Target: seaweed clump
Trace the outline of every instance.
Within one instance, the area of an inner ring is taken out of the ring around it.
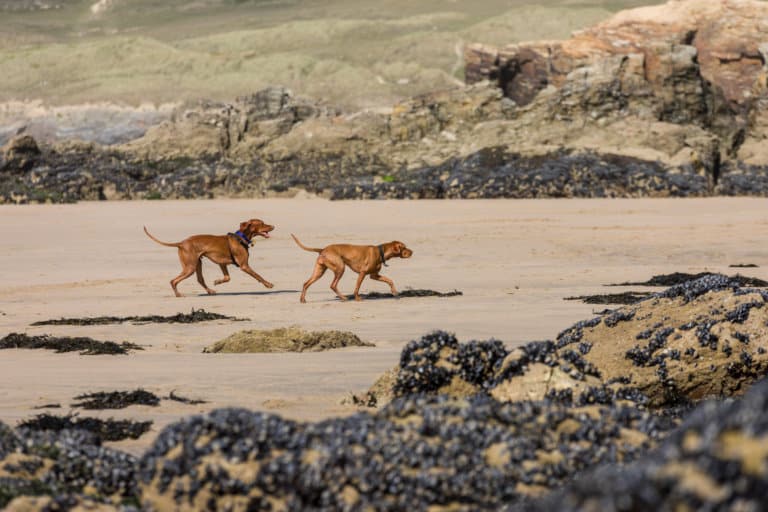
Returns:
[[[84,394],[75,397],[79,402],[73,403],[71,407],[78,407],[91,410],[116,409],[122,409],[132,405],[159,406],[161,398],[151,392],[141,389],[130,391],[121,391],[99,392]],[[200,399],[193,399],[177,395],[172,390],[168,396],[162,398],[165,399],[191,405],[205,404],[207,401]]]
[[[191,405],[195,405],[209,403],[205,400],[201,399],[192,399],[187,397],[179,396],[181,395],[176,395],[174,391],[171,391],[165,399],[175,401],[186,404]]]
[[[562,300],[578,300],[588,304],[613,304],[626,305],[635,304],[652,296],[651,292],[628,291],[626,292],[611,294],[601,294],[581,296],[574,296],[566,297]]]
[[[119,316],[107,316],[76,318],[69,318],[51,319],[32,323],[31,326],[62,325],[73,325],[80,326],[113,324],[129,322],[136,323],[180,323],[185,324],[216,320],[244,321],[248,319],[234,317],[206,311],[204,309],[196,310],[193,308],[190,313],[178,313],[174,315],[167,316],[153,315],[117,317]]]
[[[76,415],[68,415],[58,416],[45,413],[23,421],[19,423],[18,428],[33,431],[50,431],[57,432],[67,430],[79,430],[91,432],[102,441],[118,441],[126,439],[137,439],[149,430],[153,422],[151,421],[140,422],[129,420],[116,420],[112,419],[104,420],[97,418],[87,417],[81,418]]]
[[[100,341],[87,337],[58,337],[47,335],[37,335],[31,336],[26,334],[12,333],[0,339],[0,349],[42,349],[53,350],[58,353],[79,351],[81,355],[126,355],[132,350],[143,350],[142,346],[127,342],[118,343],[110,341]]]
[[[142,389],[138,389],[133,391],[123,391],[99,392],[79,395],[74,398],[80,401],[71,405],[79,408],[94,410],[109,409],[120,409],[125,408],[131,405],[137,405],[158,406],[160,402],[159,398],[151,392]]]
[[[456,290],[448,292],[441,292],[433,290],[423,289],[406,289],[398,292],[398,295],[392,295],[391,293],[371,292],[360,294],[361,298],[368,300],[400,298],[427,297],[451,297],[464,295],[462,291]],[[355,295],[348,295],[348,299],[353,299]]]

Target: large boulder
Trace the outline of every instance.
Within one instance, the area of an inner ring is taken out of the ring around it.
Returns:
[[[589,472],[550,496],[521,503],[509,509],[517,512],[547,510],[574,511],[685,510],[763,510],[765,506],[765,489],[768,484],[768,446],[765,439],[768,434],[768,381],[764,380],[749,391],[743,399],[718,403],[713,401],[704,404],[691,413],[682,426],[673,432],[659,448],[637,462],[624,466],[607,465]]]
[[[495,81],[507,95],[521,105],[531,103],[541,91],[550,86],[560,89],[581,89],[588,105],[590,98],[613,99],[615,107],[630,107],[633,100],[639,102],[639,106],[651,108],[657,119],[679,122],[714,123],[720,114],[736,114],[742,127],[755,97],[765,92],[765,62],[762,49],[768,16],[768,4],[755,0],[728,1],[700,0],[672,0],[666,4],[623,11],[591,28],[577,32],[569,40],[523,43],[499,48],[471,45],[466,50],[466,76],[469,83],[488,78]]]
[[[752,383],[768,374],[768,309],[766,305],[768,294],[765,290],[743,287],[726,276],[710,275],[672,287],[650,299],[620,309],[603,318],[599,323],[565,331],[558,338],[558,345],[565,347],[577,342],[588,344],[591,348],[583,357],[599,369],[604,379],[626,378],[631,384],[650,397],[652,405],[670,404],[679,401],[694,401],[710,397],[726,397],[743,393]]]
[[[131,455],[101,446],[100,438],[84,430],[39,431],[22,428],[15,432],[0,422],[0,508],[14,510],[41,510],[48,506],[50,510],[67,510],[84,501],[96,501],[116,504],[135,502],[137,490],[135,477],[136,459]],[[48,496],[41,501],[30,500],[30,496]]]
[[[555,341],[532,342],[509,352],[499,340],[459,343],[454,335],[438,331],[411,342],[404,348],[390,391],[379,386],[369,392],[379,403],[389,396],[408,396],[414,394],[445,394],[462,397],[485,393],[504,403],[528,400],[556,399],[583,405],[615,398],[637,401],[652,407],[684,406],[706,398],[740,395],[753,383],[768,373],[768,291],[742,286],[741,282],[722,275],[711,274],[673,287],[636,304],[606,312],[594,318],[578,322],[558,335]]]
[[[328,115],[328,109],[306,100],[294,97],[290,90],[282,87],[270,87],[250,95],[237,98],[233,103],[202,101],[185,103],[176,109],[169,120],[152,128],[142,137],[123,146],[123,150],[137,158],[145,160],[157,160],[179,158],[216,159],[231,155],[243,159],[253,156],[253,151],[259,149],[271,140],[288,133],[295,124],[323,113]]]
[[[20,172],[28,171],[36,162],[41,152],[36,141],[32,136],[26,135],[20,135],[10,140],[3,148],[0,148],[0,171],[6,170]]]
[[[577,32],[568,40],[521,43],[498,48],[482,45],[468,45],[465,55],[467,83],[489,80],[529,113],[543,111],[555,118],[574,122],[600,120],[604,124],[613,124],[618,118],[635,119],[637,123],[660,122],[700,128],[718,137],[719,158],[708,167],[714,186],[720,178],[723,183],[712,190],[726,194],[765,194],[764,178],[768,157],[764,151],[766,102],[768,98],[765,33],[768,29],[768,4],[758,1],[672,0],[666,4],[623,11],[591,28]],[[758,184],[748,185],[739,175],[758,175]],[[631,135],[626,138],[629,145],[638,145]]]
[[[442,398],[410,397],[397,400],[375,414],[365,413],[308,424],[298,423],[270,415],[237,409],[221,409],[206,415],[189,418],[166,428],[142,458],[139,474],[143,506],[150,509],[196,510],[201,509],[255,510],[268,507],[280,510],[402,510],[406,509],[497,510],[500,506],[551,489],[585,467],[604,462],[628,462],[644,454],[675,422],[626,405],[612,404],[575,408],[552,402],[501,403],[483,396],[468,400]]]

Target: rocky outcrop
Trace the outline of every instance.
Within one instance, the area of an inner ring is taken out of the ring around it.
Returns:
[[[239,98],[232,104],[204,101],[180,106],[173,113],[170,120],[150,129],[145,136],[125,145],[120,149],[141,161],[171,160],[178,157],[194,159],[217,159],[228,157],[245,160],[252,156],[247,150],[256,152],[268,142],[286,134],[298,123],[322,115],[329,117],[333,112],[309,101],[295,98],[288,89],[276,87],[267,89],[246,97]]]
[[[768,157],[764,150],[768,96],[765,34],[768,29],[768,3],[748,0],[706,1],[672,0],[667,4],[624,11],[593,27],[576,33],[570,40],[524,43],[498,48],[471,44],[465,52],[467,83],[489,80],[529,116],[543,110],[553,117],[578,124],[595,122],[617,127],[648,122],[700,128],[715,141],[715,150],[703,153],[711,162],[706,166],[713,186],[710,192],[721,194],[765,194],[763,183]],[[757,176],[757,183],[749,183],[743,175]],[[630,134],[628,144],[637,142]],[[692,155],[691,164],[699,158]]]
[[[768,296],[766,290],[742,287],[723,275],[711,275],[672,287],[650,299],[617,310],[598,324],[564,332],[558,338],[558,345],[575,342],[575,337],[592,348],[584,358],[598,367],[605,379],[626,378],[636,387],[651,398],[651,406],[700,400],[704,398],[732,396],[743,392],[750,384],[768,374],[768,341],[766,325],[768,311],[764,310]]]
[[[672,0],[665,5],[626,11],[565,41],[530,42],[499,48],[471,45],[466,50],[466,80],[472,85],[413,98],[384,111],[341,112],[334,107],[295,97],[285,88],[273,87],[229,103],[201,102],[179,106],[168,120],[150,128],[139,138],[107,146],[78,142],[42,144],[40,157],[22,162],[9,157],[10,141],[0,159],[0,202],[60,201],[95,199],[265,196],[305,190],[332,198],[615,197],[653,196],[768,195],[768,71],[766,42],[768,4],[755,0]]]
[[[561,101],[576,95],[582,108],[606,106],[612,112],[633,111],[652,116],[661,121],[688,123],[729,131],[744,129],[757,98],[765,94],[765,33],[768,28],[768,7],[764,2],[744,0],[712,1],[673,0],[661,6],[645,7],[619,13],[609,20],[577,33],[570,40],[526,43],[499,48],[471,46],[467,49],[467,82],[491,79],[518,105],[528,105],[536,99],[540,92],[549,87],[557,90]]]
[[[547,510],[572,511],[599,510],[762,510],[765,506],[764,488],[768,483],[768,470],[765,438],[768,433],[768,381],[764,381],[751,389],[743,399],[724,403],[709,402],[696,409],[679,428],[656,450],[638,462],[620,467],[608,465],[590,472],[552,495],[520,504],[510,509],[517,512]]]
[[[607,154],[594,150],[555,150],[536,155],[527,155],[509,152],[507,148],[497,146],[483,149],[466,157],[454,158],[440,165],[412,170],[395,171],[384,178],[379,176],[363,177],[335,187],[331,190],[331,199],[355,199],[395,198],[400,199],[447,198],[631,197],[664,196],[688,197],[709,195],[708,177],[688,169],[672,169],[662,163],[618,154]]]
[[[412,398],[397,400],[375,415],[366,414],[305,425],[242,410],[219,410],[205,417],[195,417],[165,430],[140,462],[140,482],[144,504],[158,509],[179,507],[244,509],[267,506],[287,510],[335,510],[376,508],[382,510],[424,509],[431,507],[446,509],[492,509],[555,486],[565,476],[595,462],[635,460],[674,422],[622,406],[595,407],[588,411],[547,403],[504,404],[486,399],[464,400]],[[585,449],[585,439],[599,439],[603,449]]]
[[[392,383],[391,395],[398,397],[419,394],[444,394],[460,397],[487,394],[502,402],[533,400],[562,397],[562,391],[568,391],[570,404],[574,396],[580,405],[586,405],[592,402],[588,397],[596,393],[595,388],[603,385],[599,370],[584,359],[579,351],[569,348],[561,352],[553,342],[532,342],[510,352],[497,340],[461,343],[452,335],[441,331],[437,331],[412,342],[403,349],[399,367]],[[599,391],[611,399],[616,393],[603,390]],[[632,390],[620,391],[620,395],[633,396]]]
[[[389,114],[365,113],[343,116],[325,107],[294,99],[286,89],[269,89],[232,105],[205,103],[176,113],[172,120],[150,129],[144,137],[122,145],[108,146],[79,142],[44,145],[35,160],[20,166],[11,150],[19,143],[14,138],[0,156],[0,199],[4,202],[34,202],[145,198],[241,197],[292,194],[301,189],[335,199],[374,198],[577,197],[698,196],[710,194],[716,142],[702,132],[688,133],[669,125],[644,126],[639,136],[656,147],[653,151],[623,150],[618,143],[621,137],[608,129],[601,133],[617,145],[586,139],[568,148],[547,144],[545,130],[513,122],[508,106],[497,90],[483,84],[465,89],[434,94],[399,105]],[[509,146],[509,138],[520,140],[517,146]]]
[[[84,430],[36,431],[21,428],[15,431],[0,422],[0,508],[19,511],[24,502],[33,507],[29,510],[42,510],[44,503],[27,503],[30,496],[51,496],[44,502],[57,504],[60,508],[53,507],[49,510],[68,510],[79,502],[106,501],[105,497],[113,497],[116,503],[129,503],[137,494],[135,474],[137,459],[129,454],[103,447],[98,437]]]
[[[99,446],[98,441],[81,432],[35,435],[20,430],[15,433],[0,423],[9,446],[0,458],[0,507],[30,495],[50,495],[57,501],[95,500],[112,504],[139,504],[146,510],[252,510],[259,509],[298,510],[353,510],[374,507],[379,510],[425,509],[430,506],[452,509],[459,503],[467,510],[494,509],[527,496],[537,495],[593,464],[636,460],[674,426],[675,421],[617,403],[577,408],[551,402],[502,403],[483,397],[466,400],[441,398],[410,397],[396,400],[375,414],[365,413],[313,423],[299,423],[268,414],[236,409],[220,409],[203,416],[194,416],[167,427],[139,460]]]
[[[560,333],[554,341],[533,342],[509,352],[499,340],[459,343],[455,337],[443,332],[435,332],[409,344],[403,351],[390,391],[377,388],[371,392],[379,403],[390,394],[396,397],[421,393],[460,396],[487,394],[500,401],[510,401],[554,399],[584,405],[615,397],[640,401],[652,407],[667,407],[689,404],[710,397],[721,398],[740,394],[754,382],[768,375],[768,311],[766,290],[742,286],[738,280],[714,273],[672,287],[630,306],[607,311],[597,317],[579,322]]]
[[[723,403],[705,403],[689,414],[679,428],[677,419],[653,414],[632,403],[604,397],[599,404],[573,406],[554,400],[503,403],[481,395],[468,399],[415,396],[400,398],[374,414],[366,413],[314,423],[298,423],[272,415],[237,409],[221,409],[167,426],[148,450],[138,458],[101,446],[99,439],[83,431],[35,432],[0,425],[0,507],[65,510],[72,508],[174,510],[225,509],[332,510],[376,509],[499,510],[502,506],[530,510],[585,510],[593,503],[636,504],[638,509],[650,505],[666,509],[683,502],[696,509],[710,504],[761,503],[766,476],[763,462],[766,405],[764,380],[743,398]],[[565,490],[546,495],[565,484]]]
[[[18,173],[23,173],[31,169],[35,164],[41,153],[37,143],[33,137],[25,135],[11,140],[4,149],[3,161],[3,168],[9,171],[15,171]]]

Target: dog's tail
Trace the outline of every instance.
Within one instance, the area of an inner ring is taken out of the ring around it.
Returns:
[[[303,249],[307,251],[320,253],[324,249],[316,248],[312,248],[304,246],[298,239],[295,235],[291,234],[292,237],[298,246]]]
[[[179,247],[181,243],[170,243],[164,242],[156,238],[148,232],[148,231],[145,225],[144,227],[144,231],[150,239],[151,239],[159,244],[170,247]]]

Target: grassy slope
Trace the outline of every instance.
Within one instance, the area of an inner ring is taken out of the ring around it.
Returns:
[[[114,101],[130,103],[174,101],[202,97],[228,99],[274,83],[290,86],[295,92],[321,98],[351,108],[390,104],[399,98],[449,86],[462,76],[461,50],[465,42],[505,43],[533,39],[567,38],[571,31],[603,19],[616,10],[648,2],[629,0],[623,2],[556,0],[529,2],[518,0],[427,0],[416,2],[400,0],[280,0],[268,1],[204,0],[199,2],[135,0],[116,0],[112,9],[94,16],[87,1],[66,0],[58,10],[0,13],[0,101],[41,98],[54,105],[92,101]]]

